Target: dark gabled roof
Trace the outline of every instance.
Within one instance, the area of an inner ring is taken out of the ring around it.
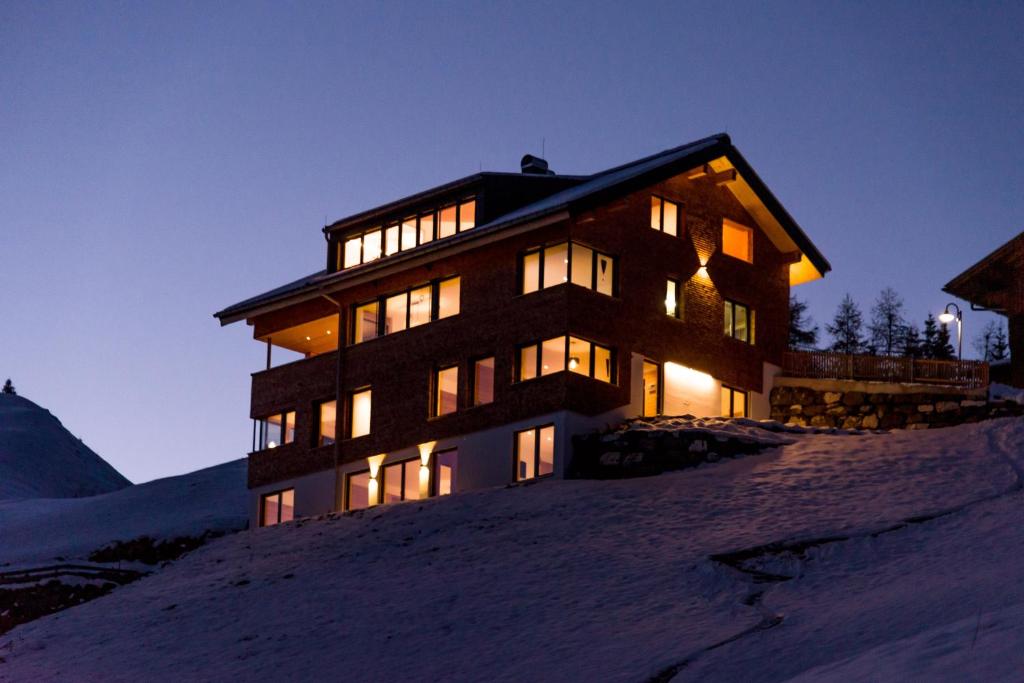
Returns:
[[[944,291],[978,306],[1004,312],[1012,299],[1017,283],[1024,278],[1024,232],[1022,232],[949,281],[943,288]]]
[[[785,233],[822,275],[832,269],[829,263],[732,144],[729,135],[722,133],[699,140],[588,176],[577,185],[516,209],[472,230],[376,261],[331,273],[321,271],[228,307],[214,315],[225,324],[241,319],[245,313],[277,301],[282,301],[300,293],[315,292],[374,270],[470,241],[516,225],[540,219],[565,211],[572,211],[594,206],[615,196],[620,196],[725,156],[781,226]],[[486,174],[476,174],[442,186],[342,220],[328,226],[325,230],[354,223],[476,182]]]

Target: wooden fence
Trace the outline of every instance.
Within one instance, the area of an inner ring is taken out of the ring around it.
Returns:
[[[989,368],[987,363],[982,361],[946,360],[929,360],[899,357],[856,355],[813,351],[809,352],[789,352],[785,354],[783,372],[786,376],[822,379],[839,379],[909,383],[930,383],[974,388],[987,386],[989,382]]]

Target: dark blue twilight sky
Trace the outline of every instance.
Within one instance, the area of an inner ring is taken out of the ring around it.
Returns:
[[[516,171],[521,154],[541,149],[558,172],[589,173],[719,131],[726,132],[835,266],[827,279],[797,288],[822,324],[847,290],[867,309],[882,286],[895,286],[917,320],[949,301],[939,288],[952,276],[1024,228],[1024,4],[1014,3],[464,3],[40,3],[0,2],[0,379],[10,375],[23,394],[48,408],[125,475],[137,482],[241,457],[250,446],[249,373],[261,367],[264,351],[244,324],[220,329],[212,311],[322,267],[325,248],[319,228],[328,221],[482,169]],[[968,340],[987,315],[967,313]]]

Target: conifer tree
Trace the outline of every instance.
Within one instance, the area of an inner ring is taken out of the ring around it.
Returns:
[[[833,339],[830,349],[839,353],[854,354],[863,352],[865,344],[862,332],[863,320],[861,311],[848,292],[841,302],[831,324],[826,324],[826,329]]]
[[[900,352],[902,356],[918,358],[922,356],[922,341],[917,326],[911,323],[905,326],[904,333],[900,342]]]
[[[950,341],[950,333],[948,324],[940,324],[938,328],[935,340],[935,346],[932,351],[932,358],[940,360],[953,360],[956,356],[956,352]]]
[[[14,386],[10,378],[8,378],[0,391],[4,394],[16,395],[16,391]]]
[[[1002,361],[1009,358],[1009,348],[1006,330],[1003,325],[999,325],[997,329],[992,348],[992,361]]]
[[[937,344],[938,328],[938,324],[933,315],[929,313],[925,320],[924,326],[922,346],[922,355],[924,358],[931,359],[935,358],[934,352]]]
[[[806,313],[808,306],[806,302],[800,301],[796,296],[790,295],[789,338],[789,348],[795,350],[811,350],[817,346],[819,329],[817,325],[813,325],[813,320]]]
[[[904,336],[904,330],[906,323],[903,314],[904,303],[896,291],[892,287],[887,287],[882,290],[871,311],[871,321],[869,327],[869,345],[885,356],[896,355],[899,350],[900,342]]]

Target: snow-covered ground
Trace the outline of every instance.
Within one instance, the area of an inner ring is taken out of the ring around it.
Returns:
[[[1005,419],[948,429],[861,435],[785,434],[793,443],[754,456],[655,477],[620,481],[551,481],[407,503],[235,534],[212,542],[161,571],[93,602],[21,626],[0,638],[0,681],[355,680],[573,681],[1020,680],[1024,675],[1024,526],[1021,522],[1024,419]],[[777,542],[832,538],[806,551],[804,558],[759,558],[763,570],[794,575],[790,581],[754,584],[750,576],[711,557]]]
[[[66,430],[57,418],[48,411],[22,396],[0,393],[0,500],[43,497],[58,498],[88,496],[115,491],[131,483],[81,441]]]
[[[245,528],[247,521],[246,461],[242,459],[179,476],[166,478],[87,498],[44,498],[21,500],[0,500],[0,571],[61,560],[84,560],[89,553],[116,540],[126,541],[145,536],[158,540],[184,536],[200,536],[206,531],[225,531]]]

